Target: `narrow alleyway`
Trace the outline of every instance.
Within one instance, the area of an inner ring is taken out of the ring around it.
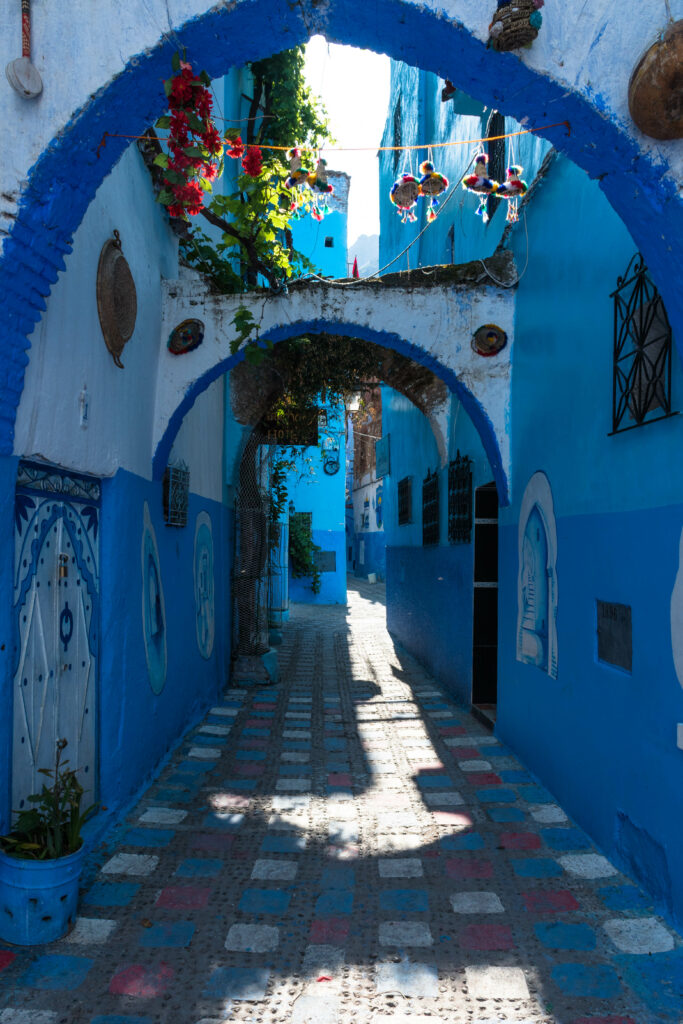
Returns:
[[[384,627],[384,588],[350,581],[349,608],[295,606],[281,651],[283,683],[255,693],[232,690],[187,739],[93,862],[76,927],[67,938],[45,949],[0,951],[3,985],[0,1024],[215,1024],[228,1020],[302,1024],[344,1022],[490,1024],[497,1020],[557,1024],[648,1024],[681,1019],[683,976],[680,940],[650,908],[646,897],[606,861],[513,756],[476,721],[453,705],[415,661],[395,649]]]

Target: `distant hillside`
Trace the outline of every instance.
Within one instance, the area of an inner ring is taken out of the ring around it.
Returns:
[[[348,248],[348,253],[349,267],[353,266],[354,256],[358,261],[359,273],[361,277],[366,277],[377,272],[378,268],[379,252],[379,237],[377,234],[373,235],[367,235],[363,234],[356,239]]]

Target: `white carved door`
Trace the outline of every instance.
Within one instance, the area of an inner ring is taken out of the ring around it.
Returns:
[[[86,791],[84,807],[94,800],[96,785],[96,688],[99,612],[98,545],[100,482],[31,463],[20,463],[15,506],[15,564],[14,603],[17,628],[17,666],[14,681],[14,709],[12,807],[16,811],[26,806],[26,796],[40,789],[45,779],[38,770],[53,765],[57,739],[65,738],[68,744],[65,754],[70,767],[80,769],[79,778]]]

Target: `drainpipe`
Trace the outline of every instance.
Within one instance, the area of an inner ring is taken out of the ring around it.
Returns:
[[[22,97],[28,99],[36,98],[42,91],[43,87],[40,74],[31,61],[31,21],[30,0],[21,0],[22,18],[22,56],[10,62],[6,67],[6,76],[13,89]]]

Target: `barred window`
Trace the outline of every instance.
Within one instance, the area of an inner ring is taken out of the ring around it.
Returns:
[[[412,522],[412,477],[406,477],[398,482],[398,526],[406,525]]]
[[[164,520],[167,525],[175,527],[185,527],[187,523],[189,496],[189,483],[190,475],[188,466],[184,462],[180,461],[174,465],[168,465],[163,476],[162,493]]]
[[[470,543],[472,526],[472,462],[468,456],[461,456],[458,450],[455,460],[451,461],[449,465],[448,484],[448,538],[450,543]]]
[[[423,545],[433,545],[439,543],[439,481],[437,472],[431,473],[429,472],[423,482],[422,493],[422,521]]]

